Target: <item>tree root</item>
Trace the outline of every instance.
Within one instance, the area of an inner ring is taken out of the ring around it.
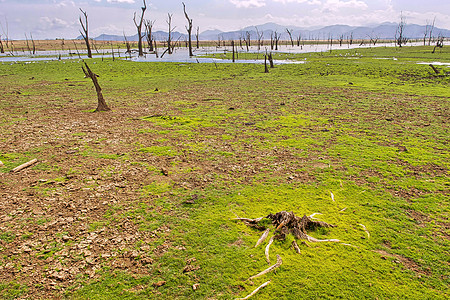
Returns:
[[[361,224],[357,224],[361,226],[366,233],[368,237],[369,239],[370,237],[370,233],[367,229],[365,225]]]
[[[301,251],[298,245],[295,240],[293,241],[292,242],[292,246],[294,249],[298,254],[301,254]]]
[[[255,246],[255,248],[259,246],[268,236],[270,231],[270,229],[266,229],[263,234],[262,234],[260,238],[257,242]]]
[[[282,262],[281,256],[277,255],[277,260],[276,264],[275,264],[271,266],[265,270],[253,276],[252,276],[247,280],[251,280],[264,275],[274,270],[280,266],[281,266]]]
[[[270,282],[271,281],[268,281],[264,283],[257,288],[251,293],[245,297],[243,298],[237,298],[234,300],[246,300],[248,299],[255,294],[261,289],[267,286]]]
[[[270,265],[270,262],[269,249],[272,243],[273,243],[274,238],[273,235],[270,239],[268,244],[265,249],[265,255],[267,263]]]

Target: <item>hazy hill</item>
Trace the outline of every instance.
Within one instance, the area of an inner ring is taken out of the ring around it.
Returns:
[[[201,33],[200,40],[216,40],[220,38],[222,40],[236,40],[246,36],[248,32],[253,40],[257,38],[257,30],[263,34],[263,39],[270,39],[271,34],[275,32],[282,35],[281,39],[285,40],[289,38],[286,29],[292,30],[292,34],[295,39],[300,36],[304,39],[327,39],[330,37],[337,40],[341,36],[345,38],[353,35],[353,39],[366,39],[370,38],[389,39],[394,39],[398,24],[394,23],[384,23],[372,26],[363,26],[359,27],[344,25],[335,25],[323,27],[318,29],[308,28],[303,28],[295,26],[284,26],[273,23],[268,23],[260,25],[247,27],[240,30],[225,32],[218,30],[208,30]],[[404,36],[410,39],[418,39],[423,38],[426,30],[426,25],[406,24],[404,31]],[[125,37],[117,35],[107,35],[103,34],[95,38],[95,40],[112,40],[123,41]],[[433,32],[433,36],[443,35],[445,37],[450,37],[450,30],[438,28],[434,28]],[[162,31],[155,31],[154,38],[159,41],[166,40],[169,33]],[[185,40],[187,36],[186,33],[173,32],[173,40]],[[136,35],[127,37],[128,41],[137,41],[137,33]],[[82,39],[81,35],[78,39]]]

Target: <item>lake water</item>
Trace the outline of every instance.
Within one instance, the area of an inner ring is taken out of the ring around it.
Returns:
[[[198,49],[194,49],[194,57],[189,57],[187,48],[175,48],[172,54],[163,54],[164,48],[158,48],[158,55],[154,54],[147,54],[142,57],[138,57],[136,53],[131,54],[126,54],[124,48],[120,52],[115,51],[115,58],[126,59],[138,62],[168,62],[191,63],[230,63],[233,61],[222,58],[223,54],[230,53],[232,50],[231,46],[226,47],[203,47]],[[363,44],[364,45],[356,44],[350,45],[344,44],[340,47],[337,43],[332,45],[326,44],[316,44],[299,46],[287,46],[285,45],[279,46],[277,51],[271,50],[269,46],[264,46],[259,49],[255,46],[249,47],[249,52],[260,54],[260,58],[253,60],[241,60],[237,59],[235,63],[255,63],[260,64],[264,63],[264,55],[266,52],[279,53],[296,53],[327,52],[333,50],[355,49],[373,47],[390,47],[395,46],[394,42],[389,43],[379,43],[375,45]],[[79,55],[68,50],[63,51],[56,50],[52,51],[39,51],[36,55],[31,55],[27,52],[19,52],[0,54],[0,62],[6,63],[21,62],[48,61],[74,59],[87,59],[87,53],[80,51]],[[111,49],[105,49],[93,53],[94,57],[101,58],[99,57],[112,58]],[[301,64],[306,61],[280,60],[274,60],[274,64]],[[238,53],[242,53],[247,52],[246,48],[236,47]],[[200,56],[215,54],[215,58],[205,58]],[[421,45],[421,43],[410,43],[409,46]]]

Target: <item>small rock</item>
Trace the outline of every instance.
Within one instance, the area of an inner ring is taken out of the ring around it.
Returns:
[[[161,281],[151,284],[155,287],[160,287],[166,284],[166,281]]]
[[[183,272],[184,273],[195,271],[200,269],[202,267],[196,266],[188,265],[184,267]]]
[[[0,167],[3,167],[4,165],[4,164],[1,160],[0,162]]]
[[[197,283],[193,285],[193,289],[194,291],[198,289],[199,288],[199,284]]]

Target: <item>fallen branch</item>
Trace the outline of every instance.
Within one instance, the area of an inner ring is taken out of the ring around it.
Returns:
[[[334,195],[330,190],[330,192],[331,198],[333,202],[335,202]]]
[[[361,226],[366,233],[368,237],[369,239],[370,237],[370,233],[367,229],[366,226],[365,226],[362,224],[357,224]]]
[[[18,172],[25,168],[26,168],[36,163],[37,161],[37,159],[33,159],[33,160],[27,162],[11,170],[13,171],[10,172]]]
[[[281,256],[277,255],[277,260],[276,264],[275,264],[271,266],[265,270],[249,278],[248,280],[251,280],[264,275],[274,270],[280,266],[281,266],[282,262]]]
[[[265,249],[265,255],[267,263],[270,265],[270,262],[269,249],[272,243],[273,243],[274,238],[273,235],[270,239],[268,244]]]
[[[259,246],[267,237],[269,234],[270,230],[269,228],[265,230],[263,234],[262,234],[260,238],[257,242],[255,246],[255,248]]]
[[[440,72],[434,65],[430,64],[429,65],[438,76],[440,73]]]
[[[245,297],[243,298],[237,298],[234,300],[244,300],[248,299],[255,294],[261,289],[267,286],[270,282],[271,281],[268,281],[264,283],[257,288],[251,293]]]

